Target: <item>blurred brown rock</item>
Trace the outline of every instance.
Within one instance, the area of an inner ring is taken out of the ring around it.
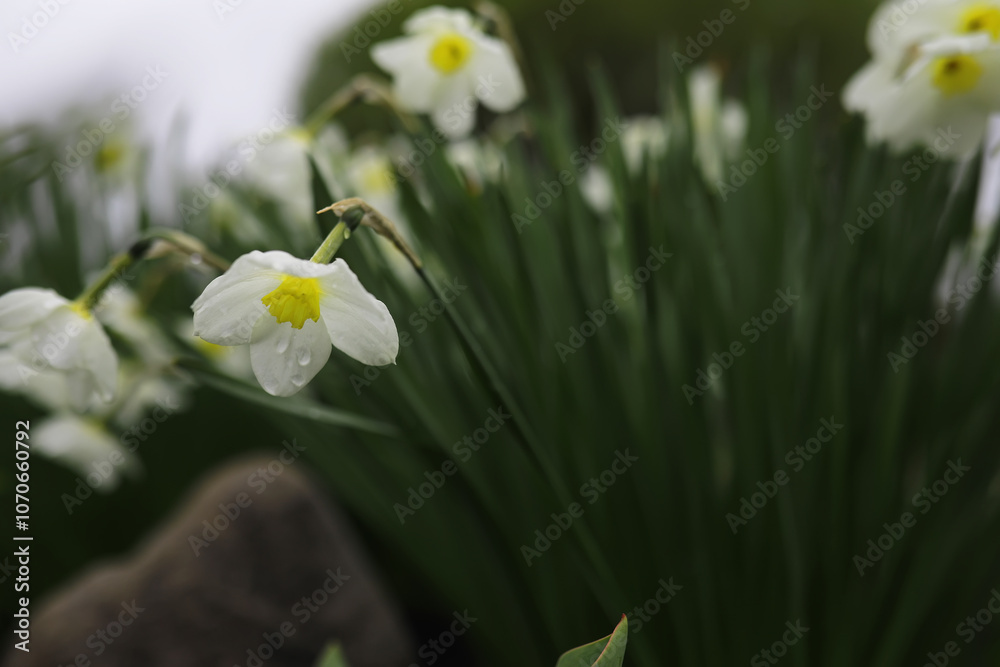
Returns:
[[[347,521],[294,466],[284,466],[277,476],[273,459],[251,459],[231,464],[204,481],[172,520],[161,528],[129,558],[99,565],[44,601],[33,616],[30,653],[11,650],[5,663],[13,667],[105,667],[141,665],[145,667],[276,667],[312,665],[327,641],[340,640],[351,667],[394,667],[407,665],[413,647],[399,611],[382,586]]]

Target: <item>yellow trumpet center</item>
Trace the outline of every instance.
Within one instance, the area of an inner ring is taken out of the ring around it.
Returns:
[[[262,298],[262,302],[279,323],[289,322],[295,329],[301,329],[307,320],[319,321],[320,313],[320,308],[319,304],[321,291],[317,279],[286,276],[278,287]]]
[[[444,74],[450,74],[461,68],[468,60],[473,50],[473,46],[470,40],[457,33],[447,33],[437,39],[430,52],[430,60],[433,66]]]
[[[956,55],[937,59],[933,66],[933,84],[947,96],[957,95],[971,91],[976,87],[983,73],[982,65],[973,57],[968,55]]]
[[[1000,40],[1000,7],[987,3],[981,3],[972,7],[961,16],[960,32],[967,33],[988,32],[994,40]]]

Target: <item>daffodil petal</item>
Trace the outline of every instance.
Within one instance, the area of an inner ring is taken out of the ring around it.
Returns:
[[[487,109],[500,113],[509,112],[525,99],[525,87],[516,61],[508,45],[500,39],[483,35],[477,41],[477,51],[474,68],[476,77],[475,94]]]
[[[254,327],[250,348],[251,363],[255,375],[262,388],[270,394],[284,397],[296,394],[321,370],[328,360],[332,349],[330,337],[322,322],[307,320],[301,329],[293,328],[289,322],[279,324],[273,317],[261,317]]]
[[[112,467],[110,474],[94,487],[99,491],[106,492],[114,489],[118,484],[121,471],[131,471],[138,468],[138,463],[134,456],[124,449],[112,435],[97,425],[72,415],[59,415],[45,420],[32,429],[32,445],[41,453],[66,465],[82,475],[93,472],[92,463],[108,460],[116,452],[123,457],[124,463]]]
[[[468,136],[475,126],[477,101],[474,94],[475,84],[470,81],[470,72],[463,71],[452,75],[442,84],[436,98],[432,118],[434,125],[447,136],[452,139],[459,139]]]
[[[10,291],[0,297],[0,344],[5,344],[17,337],[24,334],[30,327],[59,307],[67,304],[68,300],[52,290],[39,288],[23,288]]]
[[[375,45],[371,51],[373,61],[380,67],[393,75],[393,90],[401,105],[408,110],[420,113],[430,112],[434,106],[435,92],[441,84],[443,76],[432,67],[429,55],[435,39],[433,35],[424,34],[399,38]]]
[[[419,33],[427,31],[444,31],[469,32],[475,28],[471,14],[467,10],[456,8],[449,8],[441,6],[432,6],[413,14],[404,24],[403,28],[406,33]]]
[[[269,256],[274,254],[254,251],[237,259],[226,273],[212,281],[193,304],[195,334],[211,343],[230,346],[250,343],[253,328],[257,321],[266,311],[261,299],[281,283],[282,273],[278,266],[286,263]]]
[[[398,332],[388,308],[367,291],[343,260],[337,259],[332,266],[338,270],[323,280],[324,295],[320,303],[323,323],[334,346],[349,356],[364,364],[378,366],[394,363],[399,347]]]
[[[34,325],[31,330],[31,338],[34,349],[52,368],[62,371],[83,370],[91,376],[102,399],[108,401],[113,397],[117,382],[117,356],[107,336],[99,322],[91,316],[85,317],[69,305],[60,307]]]

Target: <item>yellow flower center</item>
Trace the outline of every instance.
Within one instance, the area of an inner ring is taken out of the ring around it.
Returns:
[[[301,329],[307,320],[319,321],[320,313],[319,301],[321,291],[316,278],[303,278],[292,276],[286,276],[278,287],[262,298],[262,302],[279,323],[289,322],[295,329]]]
[[[74,301],[69,304],[69,306],[73,312],[85,320],[89,320],[93,317],[91,312],[84,304],[77,301]]]
[[[994,40],[1000,40],[1000,7],[987,3],[981,3],[970,8],[962,15],[959,31],[965,33],[988,32]]]
[[[370,193],[391,193],[395,191],[395,184],[394,175],[391,169],[383,161],[378,163],[366,166],[361,173],[360,181],[366,191]]]
[[[96,155],[95,159],[96,167],[99,172],[105,172],[111,170],[122,161],[126,154],[126,148],[124,144],[120,142],[110,142],[100,148]]]
[[[471,41],[458,33],[448,33],[438,38],[430,52],[430,60],[433,66],[444,74],[452,74],[466,63],[471,55],[473,48]]]
[[[976,87],[983,73],[982,65],[973,57],[968,55],[957,55],[939,58],[933,63],[933,84],[947,96],[957,95],[971,91]]]

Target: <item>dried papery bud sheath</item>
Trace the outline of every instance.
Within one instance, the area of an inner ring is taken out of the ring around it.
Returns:
[[[344,217],[350,215],[352,221],[361,212],[360,224],[368,227],[391,242],[408,260],[417,269],[421,269],[423,265],[420,259],[399,233],[392,221],[362,199],[358,198],[350,198],[335,203],[317,212],[319,214],[330,211],[334,212],[342,221],[346,221]]]

